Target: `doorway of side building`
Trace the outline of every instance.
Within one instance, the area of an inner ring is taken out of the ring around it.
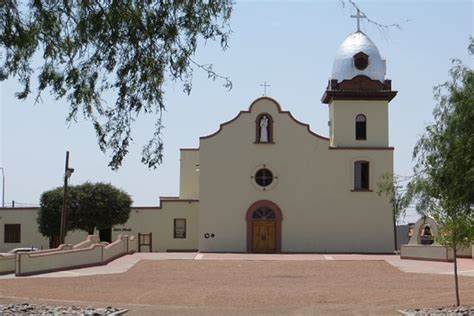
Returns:
[[[270,201],[259,201],[255,203],[248,209],[246,217],[247,223],[247,251],[254,253],[277,253],[281,252],[281,226],[282,214],[280,208],[274,203]]]
[[[101,242],[106,242],[111,243],[112,241],[112,230],[111,228],[108,228],[104,229],[100,229],[99,232],[99,237]]]

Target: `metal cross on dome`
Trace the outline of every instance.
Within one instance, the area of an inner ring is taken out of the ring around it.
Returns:
[[[357,32],[360,32],[360,21],[362,18],[366,18],[366,15],[362,13],[361,15],[359,8],[355,8],[357,9],[357,13],[358,14],[349,16],[352,18],[357,18]]]
[[[263,96],[266,96],[266,91],[268,86],[269,87],[272,85],[267,84],[266,80],[263,84],[260,84],[260,86],[264,88],[264,91]]]

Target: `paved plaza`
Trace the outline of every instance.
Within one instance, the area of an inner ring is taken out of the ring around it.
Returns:
[[[0,304],[27,301],[32,303],[104,306],[109,305],[126,308],[134,315],[170,314],[175,315],[247,315],[251,314],[274,315],[312,315],[316,314],[345,315],[396,315],[398,309],[452,305],[454,301],[452,263],[404,260],[389,255],[297,254],[266,255],[248,254],[157,253],[140,253],[123,257],[105,266],[59,272],[37,276],[15,278],[11,274],[0,278]],[[459,259],[461,298],[464,305],[474,305],[474,259]]]

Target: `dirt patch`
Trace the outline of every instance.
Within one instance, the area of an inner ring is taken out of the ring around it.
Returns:
[[[161,308],[169,307],[206,312],[222,309],[231,309],[237,311],[258,311],[271,313],[281,311],[288,313],[309,313],[352,314],[356,313],[393,314],[400,309],[453,305],[454,300],[453,285],[453,277],[448,275],[415,274],[402,272],[383,261],[195,261],[179,260],[159,261],[143,260],[126,273],[68,278],[23,278],[0,280],[0,296],[66,300],[89,302],[102,302],[153,305]],[[460,277],[462,301],[464,305],[474,305],[474,278]]]

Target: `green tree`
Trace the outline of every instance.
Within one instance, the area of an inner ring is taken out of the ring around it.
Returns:
[[[49,245],[51,249],[55,246],[55,241],[59,240],[61,221],[61,215],[63,204],[63,200],[64,192],[62,186],[48,191],[43,192],[40,198],[40,208],[37,219],[37,222],[39,226],[39,230],[42,235],[49,238]],[[67,209],[68,207],[69,212],[73,212],[77,207],[77,195],[74,187],[70,187],[68,193],[69,193],[68,204]],[[73,226],[70,220],[67,223],[66,232],[72,230]]]
[[[389,200],[390,205],[392,209],[393,222],[394,232],[394,248],[396,252],[398,250],[397,233],[397,222],[399,222],[400,218],[404,216],[408,207],[410,203],[410,198],[404,189],[401,178],[390,173],[384,173],[379,180],[377,184],[377,194],[380,196],[385,195]]]
[[[433,113],[435,122],[427,126],[423,135],[416,145],[414,151],[414,158],[416,162],[414,169],[415,176],[408,186],[408,190],[417,200],[417,208],[422,209],[439,223],[441,232],[438,238],[439,242],[446,247],[452,248],[454,252],[454,265],[456,304],[460,305],[456,254],[460,247],[470,246],[474,238],[474,123],[474,75],[472,70],[464,65],[458,60],[453,60],[453,66],[450,71],[451,80],[434,88],[434,96],[437,103]],[[474,48],[473,40],[471,37],[470,46],[471,55]]]
[[[115,225],[124,224],[129,218],[132,201],[131,197],[126,193],[110,184],[100,183],[90,183],[88,182],[76,187],[78,202],[78,206],[71,214],[70,219],[72,227],[86,231],[90,234],[94,234],[94,229],[108,229]]]
[[[184,92],[189,94],[192,86],[193,69],[197,67],[207,72],[211,79],[222,78],[225,86],[231,88],[230,80],[215,73],[210,65],[199,64],[193,58],[199,43],[210,40],[219,42],[223,50],[226,46],[230,32],[229,21],[232,10],[232,1],[226,0],[191,1],[164,1],[142,0],[116,1],[42,1],[34,0],[14,1],[0,1],[0,49],[0,81],[13,76],[18,79],[23,89],[15,94],[20,99],[25,99],[34,89],[38,100],[45,89],[58,99],[65,98],[69,101],[68,121],[76,120],[78,114],[91,121],[96,132],[99,146],[103,152],[111,152],[110,168],[116,169],[120,166],[132,139],[132,123],[142,114],[156,114],[156,128],[150,141],[143,147],[142,162],[151,167],[155,167],[162,161],[163,145],[161,134],[162,127],[161,114],[165,107],[164,96],[164,85],[167,80],[183,82]],[[116,95],[115,104],[108,104],[101,98],[104,93]],[[43,59],[38,71],[32,65],[34,55]],[[35,74],[38,78],[38,86],[32,89],[31,78]]]

